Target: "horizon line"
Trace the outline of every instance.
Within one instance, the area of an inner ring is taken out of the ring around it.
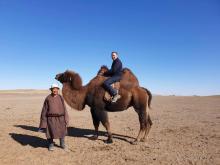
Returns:
[[[202,95],[195,94],[189,95],[173,94],[164,94],[152,93],[152,95],[157,96],[183,96],[181,97],[188,96],[192,96],[190,97],[194,96],[203,97],[216,96],[220,96],[220,94],[216,94]],[[20,88],[16,89],[0,89],[0,92],[6,92],[25,91],[23,92],[28,91],[49,91],[49,87],[48,89],[36,89],[32,88],[28,89],[24,88]]]

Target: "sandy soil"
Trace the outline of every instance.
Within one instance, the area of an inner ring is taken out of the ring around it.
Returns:
[[[0,164],[26,164],[30,165],[49,164],[84,164],[89,165],[94,164],[111,165],[128,164],[132,165],[147,164],[182,164],[200,164],[215,165],[220,164],[220,96],[204,97],[199,97],[153,96],[153,108],[150,112],[154,124],[148,137],[148,141],[139,143],[138,145],[131,145],[129,142],[135,139],[139,129],[138,117],[132,108],[126,111],[117,113],[110,113],[110,119],[112,131],[114,134],[114,144],[106,144],[102,141],[106,138],[105,130],[101,125],[100,130],[101,135],[97,141],[89,140],[89,136],[93,134],[93,128],[91,116],[88,107],[83,111],[76,111],[68,107],[70,118],[69,136],[65,137],[69,149],[65,151],[58,147],[52,152],[47,151],[47,145],[44,133],[37,132],[42,104],[45,97],[48,93],[47,91],[36,91],[27,90],[23,91],[0,91]],[[59,144],[57,139],[55,143]]]

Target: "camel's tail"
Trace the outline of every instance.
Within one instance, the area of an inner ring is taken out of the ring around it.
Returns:
[[[143,87],[142,87],[147,93],[149,97],[148,103],[148,107],[151,109],[152,109],[151,106],[152,96],[151,92],[147,89]]]

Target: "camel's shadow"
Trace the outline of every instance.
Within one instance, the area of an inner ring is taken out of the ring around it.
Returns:
[[[74,137],[78,137],[91,139],[91,135],[94,135],[94,130],[90,129],[79,128],[73,127],[68,127],[68,136]],[[39,131],[38,130],[38,128],[33,126],[21,125],[15,125],[15,127],[17,127],[27,130],[35,132]],[[116,139],[122,140],[129,143],[131,142],[127,140],[127,138],[131,139],[135,139],[132,137],[131,137],[123,135],[117,134],[113,134],[113,137]],[[102,136],[106,136],[107,138],[107,132],[101,131],[99,131],[99,135]],[[45,130],[44,131],[45,133]]]
[[[42,148],[46,148],[47,146],[47,140],[39,137],[28,135],[13,133],[8,134],[10,135],[12,139],[13,139],[19,143],[24,146],[29,145],[35,148],[41,147]]]

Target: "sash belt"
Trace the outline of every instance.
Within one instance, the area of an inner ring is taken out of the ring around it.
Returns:
[[[64,114],[47,114],[47,117],[59,117],[64,116]]]

